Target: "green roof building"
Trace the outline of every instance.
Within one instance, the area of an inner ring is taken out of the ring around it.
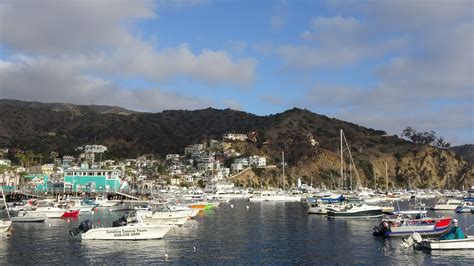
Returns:
[[[120,178],[120,170],[92,169],[69,169],[64,171],[64,190],[74,192],[115,192],[120,190],[122,185],[122,181]]]

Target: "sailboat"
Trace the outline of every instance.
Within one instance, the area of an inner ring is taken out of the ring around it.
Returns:
[[[11,231],[13,229],[11,220],[10,219],[10,215],[9,211],[7,207],[6,200],[3,189],[4,188],[0,187],[2,195],[3,201],[5,207],[6,213],[7,211],[8,220],[0,220],[0,235],[4,235],[4,234],[8,235]]]

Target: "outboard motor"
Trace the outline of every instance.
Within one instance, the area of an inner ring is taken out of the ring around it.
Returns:
[[[118,227],[127,225],[127,218],[124,216],[123,216],[115,221],[113,221],[112,226],[114,227]]]
[[[74,229],[69,231],[72,236],[74,236],[80,233],[84,233],[91,229],[92,229],[92,222],[89,220],[85,220],[79,224],[79,226]]]

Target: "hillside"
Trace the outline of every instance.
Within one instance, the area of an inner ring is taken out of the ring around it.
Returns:
[[[110,158],[132,158],[142,154],[154,154],[163,156],[168,153],[183,153],[184,147],[190,144],[206,141],[210,139],[221,139],[223,133],[235,133],[258,132],[257,142],[234,143],[234,147],[247,154],[259,154],[267,156],[272,164],[280,163],[281,151],[285,151],[285,159],[289,165],[288,174],[288,183],[294,182],[298,176],[308,182],[312,176],[315,182],[334,183],[339,175],[339,130],[343,129],[349,144],[358,169],[359,184],[372,184],[384,180],[385,170],[384,161],[388,162],[388,170],[391,184],[398,186],[414,185],[421,187],[446,187],[448,177],[454,179],[457,185],[472,185],[472,167],[451,151],[417,145],[394,136],[386,136],[383,131],[366,128],[357,125],[296,108],[275,115],[259,116],[229,109],[219,110],[211,108],[193,111],[165,111],[158,113],[142,113],[129,111],[118,107],[90,106],[80,106],[68,104],[53,104],[27,103],[18,101],[0,100],[0,147],[16,148],[38,152],[48,155],[52,151],[57,151],[60,155],[75,154],[75,147],[94,143],[109,146],[109,153],[105,155]],[[280,174],[278,169],[271,173],[262,173],[266,178],[273,179]],[[316,145],[311,145],[311,140],[316,141]]]
[[[456,154],[460,156],[465,160],[468,161],[472,166],[474,163],[474,144],[469,144],[465,145],[457,146],[451,148]]]

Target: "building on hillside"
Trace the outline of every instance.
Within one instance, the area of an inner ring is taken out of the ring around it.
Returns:
[[[223,139],[226,140],[239,141],[243,141],[247,140],[248,136],[245,134],[238,134],[232,133],[228,133],[223,135]]]
[[[249,165],[254,167],[261,168],[266,167],[266,159],[265,157],[261,157],[256,155],[249,157]]]
[[[64,168],[68,168],[72,166],[73,166],[73,165],[75,158],[72,156],[63,156],[62,163],[62,164]]]
[[[0,159],[0,165],[9,166],[11,166],[11,160],[7,159]]]
[[[236,162],[231,164],[231,169],[233,173],[236,173],[242,171],[244,168],[243,164],[241,163]]]
[[[44,164],[43,166],[42,164],[41,170],[42,174],[48,175],[48,176],[52,174],[53,172],[54,174],[54,166],[55,168],[54,164]]]
[[[225,178],[229,177],[230,173],[230,168],[223,167],[219,170],[222,172],[222,176]]]
[[[69,169],[64,171],[64,191],[79,192],[79,191],[86,192],[114,192],[120,190],[122,182],[120,178],[120,170],[90,169]]]
[[[205,145],[203,144],[191,144],[193,145],[189,145],[186,147],[185,148],[184,154],[187,156],[187,155],[191,155],[195,153],[200,153],[203,149],[204,151]]]
[[[239,163],[243,165],[243,167],[248,167],[249,165],[249,160],[246,158],[236,158],[234,162],[237,163]]]
[[[180,155],[178,154],[167,154],[166,157],[166,161],[178,161],[180,159]]]

